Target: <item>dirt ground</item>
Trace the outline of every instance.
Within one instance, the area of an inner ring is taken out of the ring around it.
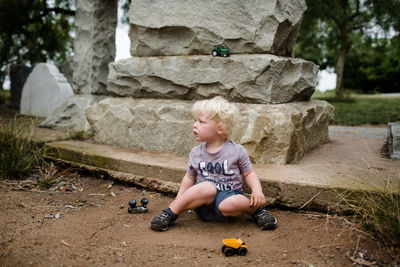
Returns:
[[[33,177],[24,181],[0,180],[0,266],[7,266],[140,266],[169,266],[174,265],[191,266],[241,266],[245,265],[254,266],[384,266],[393,264],[396,252],[386,248],[367,234],[357,224],[349,222],[349,218],[307,211],[302,212],[285,210],[274,208],[270,210],[278,220],[278,228],[272,231],[262,231],[248,218],[243,217],[232,223],[202,222],[194,212],[185,212],[167,232],[155,232],[150,229],[149,225],[152,218],[173,199],[161,194],[119,184],[70,169],[58,169],[51,167],[49,173],[58,177],[57,182],[51,189],[43,189],[37,186],[37,178]],[[247,256],[225,257],[221,251],[222,244],[221,240],[227,238],[241,238],[250,247]],[[131,214],[127,212],[129,200],[134,199],[138,202],[145,196],[149,201],[147,214]]]
[[[388,266],[398,264],[398,250],[388,249],[368,234],[349,218],[310,211],[296,211],[273,207],[271,211],[278,221],[278,228],[272,231],[261,231],[249,218],[243,217],[232,223],[213,223],[201,221],[194,212],[185,212],[167,232],[154,232],[149,228],[151,219],[172,201],[172,197],[143,189],[115,183],[92,174],[70,168],[53,166],[49,164],[44,175],[57,177],[57,183],[47,190],[38,186],[38,174],[21,181],[9,180],[0,180],[0,266],[161,266],[179,265],[184,266],[306,266]],[[221,251],[222,244],[221,240],[227,238],[241,238],[250,247],[247,256],[225,257]],[[149,201],[149,213],[137,214],[127,213],[129,200],[134,199],[138,202],[145,196]],[[5,116],[10,118],[15,114],[0,104],[0,118]]]

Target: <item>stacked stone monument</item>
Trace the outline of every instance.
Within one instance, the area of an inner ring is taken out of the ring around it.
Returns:
[[[192,135],[193,118],[190,110],[194,101],[219,95],[237,103],[241,114],[236,121],[232,139],[246,147],[253,162],[283,164],[299,160],[306,153],[317,146],[328,141],[328,124],[333,118],[333,107],[326,102],[309,100],[314,91],[318,67],[313,63],[294,57],[294,46],[306,6],[304,0],[260,0],[256,1],[238,0],[231,1],[221,0],[154,0],[150,1],[132,0],[129,13],[131,46],[131,58],[112,63],[109,70],[107,92],[114,96],[103,100],[87,109],[86,114],[94,133],[94,137],[97,142],[186,155],[196,143]],[[230,48],[231,57],[211,57],[213,47],[219,43]]]
[[[106,90],[108,71],[108,64],[114,61],[116,49],[115,46],[115,29],[117,25],[117,0],[111,0],[107,1],[99,0],[87,0],[83,1],[76,1],[75,31],[74,52],[74,57],[68,64],[68,68],[74,70],[70,79],[73,90],[75,94],[66,100],[64,104],[57,108],[54,113],[42,122],[40,126],[73,132],[80,131],[90,131],[90,126],[86,118],[85,111],[88,107],[96,103],[105,98],[108,93]]]

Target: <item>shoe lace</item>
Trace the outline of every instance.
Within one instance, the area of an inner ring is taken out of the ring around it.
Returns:
[[[272,222],[276,221],[275,220],[275,218],[266,210],[262,210],[258,215],[258,216],[260,219]]]
[[[156,218],[157,221],[160,221],[169,220],[169,215],[167,213],[163,212],[162,212],[158,214]]]

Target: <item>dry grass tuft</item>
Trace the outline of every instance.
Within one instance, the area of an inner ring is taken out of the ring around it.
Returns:
[[[31,141],[30,134],[26,134],[23,129],[18,123],[16,119],[12,121],[1,125],[0,134],[0,178],[4,179],[8,178],[15,179],[21,179],[25,178],[33,172],[33,170],[39,166],[43,160],[43,148]]]

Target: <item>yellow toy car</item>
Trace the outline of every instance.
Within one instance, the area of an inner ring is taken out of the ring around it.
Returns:
[[[224,245],[222,247],[222,253],[224,253],[226,257],[227,256],[231,256],[235,253],[241,256],[245,256],[247,254],[248,248],[245,244],[241,239],[223,239],[222,241]]]

